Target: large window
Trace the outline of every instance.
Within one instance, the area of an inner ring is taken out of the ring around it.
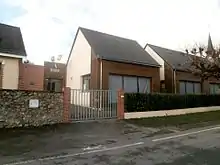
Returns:
[[[90,84],[90,75],[83,75],[82,78],[82,89],[85,90],[89,90]]]
[[[220,84],[209,84],[210,94],[220,94]]]
[[[151,86],[150,84],[151,80],[150,78],[134,76],[126,76],[114,75],[110,75],[109,80],[109,89],[116,90],[120,89],[121,87],[127,93],[139,92],[140,93],[149,93],[151,92],[150,88]]]
[[[150,81],[151,83],[151,79],[149,78],[138,77],[138,92],[141,93],[150,93],[151,91],[151,86]]]
[[[197,94],[201,93],[201,83],[195,82],[184,81],[180,81],[180,94]]]
[[[125,76],[123,77],[124,81],[123,86],[125,92],[130,93],[137,93],[138,92],[137,77]]]

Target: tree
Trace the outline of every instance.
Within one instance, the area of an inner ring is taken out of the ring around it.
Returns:
[[[220,79],[220,48],[214,48],[211,40],[211,36],[209,34],[208,44],[205,48],[205,46],[200,46],[196,45],[194,48],[189,51],[187,48],[186,50],[188,61],[186,62],[190,63],[190,68],[189,66],[188,71],[192,72],[195,75],[200,77],[201,78],[202,90],[203,92],[204,86],[204,81],[207,80],[212,77],[218,79]]]

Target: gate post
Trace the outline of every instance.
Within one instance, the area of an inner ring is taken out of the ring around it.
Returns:
[[[70,101],[71,89],[68,87],[64,87],[64,90],[63,95],[64,93],[63,102],[63,123],[69,123],[70,121]]]
[[[120,119],[124,119],[124,91],[121,89],[120,88],[117,92],[117,118]]]

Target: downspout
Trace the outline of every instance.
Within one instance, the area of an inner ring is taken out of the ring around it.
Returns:
[[[102,108],[102,87],[103,89],[102,84],[103,84],[102,79],[103,76],[102,75],[103,71],[102,73],[103,66],[102,68],[102,60],[100,56],[99,55],[100,65],[100,71],[99,75],[100,79],[99,82],[100,80],[100,88],[99,86],[100,91],[98,92],[99,94],[99,110],[103,109]]]
[[[103,71],[101,70],[103,70],[102,59],[100,59],[100,90],[102,90],[103,86],[102,87],[103,81],[102,83],[103,76],[102,75]]]
[[[176,90],[176,69],[173,69],[173,79],[174,83],[173,81],[174,87],[174,93],[176,94],[177,93]]]

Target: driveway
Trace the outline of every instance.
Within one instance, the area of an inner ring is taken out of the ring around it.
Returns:
[[[212,127],[188,130],[183,132],[177,132],[167,129],[155,129],[135,126],[122,121],[101,121],[103,122],[83,123],[78,123],[66,125],[60,125],[51,127],[47,127],[39,129],[17,130],[7,132],[2,131],[0,139],[0,164],[7,165],[22,165],[26,164],[31,165],[94,165],[148,165],[201,165],[205,164],[212,165],[219,165],[220,143],[220,127],[216,126]]]

